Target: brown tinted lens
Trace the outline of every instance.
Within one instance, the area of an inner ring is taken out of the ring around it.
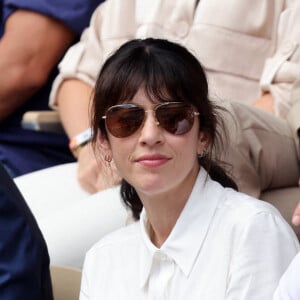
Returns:
[[[194,120],[194,112],[193,108],[189,105],[184,103],[166,103],[168,104],[163,104],[157,107],[156,112],[156,117],[159,124],[162,127],[167,131],[175,135],[181,135],[187,133],[192,128]]]
[[[121,138],[127,137],[134,133],[142,124],[145,116],[145,112],[142,108],[135,105],[126,104],[124,105],[119,105],[112,107],[107,111],[106,116],[106,125],[107,129],[112,135],[116,137]]]

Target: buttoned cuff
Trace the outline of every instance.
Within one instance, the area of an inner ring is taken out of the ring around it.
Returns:
[[[260,85],[263,91],[269,91],[269,87],[275,80],[275,76],[278,77],[282,77],[281,76],[277,74],[280,68],[282,68],[283,64],[287,62],[288,60],[294,53],[297,49],[299,45],[297,43],[290,41],[286,41],[286,42],[282,44],[277,53],[271,58],[267,59],[264,68],[261,78],[260,83]],[[292,76],[293,78],[292,73],[289,77],[289,75],[283,76],[287,79],[291,80],[291,78],[287,78]],[[276,81],[279,81],[279,78],[278,79],[276,78]]]

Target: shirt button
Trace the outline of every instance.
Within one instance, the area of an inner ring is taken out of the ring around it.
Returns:
[[[156,252],[155,255],[157,259],[164,261],[168,259],[167,255],[161,252]]]

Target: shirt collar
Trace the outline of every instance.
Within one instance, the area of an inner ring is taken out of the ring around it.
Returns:
[[[160,249],[153,245],[149,237],[147,227],[147,216],[145,210],[142,211],[140,221],[141,232],[144,245],[141,249],[140,257],[141,259],[140,270],[141,288],[145,285],[150,275],[154,253],[161,252],[172,258],[186,276],[189,276],[198,255],[200,251],[219,202],[223,188],[220,184],[210,179],[206,171],[201,168],[190,196],[181,214],[169,236]]]

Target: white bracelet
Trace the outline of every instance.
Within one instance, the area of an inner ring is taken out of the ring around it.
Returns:
[[[89,142],[91,141],[92,137],[92,130],[93,129],[89,128],[88,129],[80,133],[72,138],[69,143],[69,147],[75,157],[78,157],[79,151],[81,148]]]

